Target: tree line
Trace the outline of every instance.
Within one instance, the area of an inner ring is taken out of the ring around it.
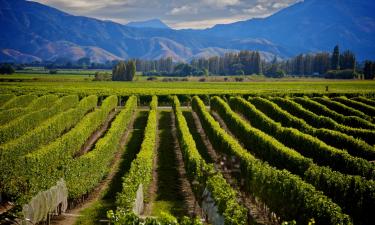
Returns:
[[[241,75],[262,74],[268,77],[280,78],[287,75],[298,76],[314,76],[338,79],[351,79],[356,78],[373,79],[374,73],[373,68],[374,63],[367,60],[363,66],[357,62],[355,54],[351,51],[347,50],[340,52],[339,46],[335,46],[332,53],[324,52],[319,53],[301,54],[289,59],[282,60],[276,56],[269,63],[263,59],[258,51],[243,51],[232,53],[227,53],[222,56],[216,56],[205,58],[195,58],[187,63],[174,63],[172,58],[168,58],[156,60],[136,60],[137,70],[142,72],[145,76],[187,76],[230,75]]]
[[[215,56],[207,58],[194,58],[188,63],[178,62],[180,63],[174,63],[171,57],[157,60],[144,60],[138,59],[136,60],[137,70],[148,76],[197,76],[220,75],[234,75],[257,74],[262,74],[263,69],[261,57],[260,53],[256,51],[241,51],[237,53],[227,53],[222,56]]]
[[[98,80],[107,79],[111,79],[116,81],[123,80],[132,80],[135,74],[135,70],[141,72],[146,76],[198,76],[221,75],[249,75],[253,74],[264,75],[268,77],[280,78],[287,75],[296,76],[314,76],[338,79],[374,79],[375,71],[375,61],[366,61],[361,64],[357,62],[355,54],[349,50],[341,52],[339,46],[335,46],[332,53],[325,52],[304,54],[300,54],[295,57],[287,59],[282,59],[275,57],[270,61],[266,61],[260,52],[247,50],[236,52],[226,53],[222,56],[214,56],[206,58],[194,58],[188,62],[175,62],[171,57],[163,58],[156,60],[134,59],[126,61],[110,61],[100,64],[91,62],[89,58],[83,58],[73,63],[69,61],[59,60],[55,62],[38,62],[30,64],[17,64],[16,68],[24,66],[43,66],[50,69],[57,68],[72,69],[70,68],[85,69],[112,69],[113,75],[111,78],[104,74],[98,74]],[[4,74],[14,72],[9,64],[3,64],[0,69],[0,73]]]

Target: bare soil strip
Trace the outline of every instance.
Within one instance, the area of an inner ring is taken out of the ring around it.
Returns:
[[[91,206],[94,202],[98,200],[102,194],[104,190],[106,190],[110,182],[115,175],[119,169],[120,160],[124,151],[117,151],[114,158],[113,162],[111,164],[112,166],[110,171],[106,178],[100,182],[96,188],[90,193],[85,201],[81,204],[72,209],[68,209],[67,213],[52,218],[51,224],[56,225],[73,225],[76,221],[79,216],[81,211]],[[129,125],[121,138],[120,145],[119,149],[124,149],[124,145],[126,144],[129,134],[132,130],[132,129],[137,112],[135,112],[132,117],[132,119]],[[113,118],[116,112],[111,112],[113,113],[112,118]]]
[[[244,189],[241,185],[240,170],[239,160],[234,157],[229,157],[215,150],[210,141],[206,135],[204,130],[196,113],[192,111],[193,116],[195,125],[201,136],[204,142],[207,147],[209,154],[215,163],[215,168],[219,170],[230,185],[239,193],[240,201],[248,210],[249,221],[247,222],[250,224],[266,224],[268,225],[279,224],[274,214],[268,210],[267,206],[254,196],[246,191]],[[215,112],[211,112],[214,117],[220,124],[222,128],[226,130],[229,134],[233,136],[229,131],[223,121]]]

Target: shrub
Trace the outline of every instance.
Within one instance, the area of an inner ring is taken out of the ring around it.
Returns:
[[[112,78],[111,74],[110,74],[106,72],[96,72],[94,77],[94,81],[111,81],[112,79]]]
[[[352,79],[359,78],[360,76],[360,74],[353,70],[348,69],[346,70],[331,70],[326,73],[325,76],[326,79]]]

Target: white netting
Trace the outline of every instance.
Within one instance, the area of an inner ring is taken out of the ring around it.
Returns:
[[[143,213],[144,205],[143,187],[143,186],[144,185],[140,184],[137,190],[136,197],[134,204],[133,211],[136,215],[141,215]]]
[[[53,212],[57,212],[60,205],[61,204],[60,208],[61,212],[65,212],[67,208],[68,204],[67,203],[68,191],[64,180],[62,179],[57,182],[57,184],[48,190],[40,192],[35,196],[32,199],[28,204],[24,205],[22,211],[25,219],[23,224],[35,224],[41,221],[47,220],[48,214]]]
[[[205,189],[202,196],[203,200],[202,201],[202,208],[205,213],[207,216],[210,223],[214,225],[224,225],[224,218],[219,212],[214,200],[211,195],[210,191],[206,188]]]

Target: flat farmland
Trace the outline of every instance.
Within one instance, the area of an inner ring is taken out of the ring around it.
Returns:
[[[2,197],[0,222],[12,215],[16,222],[27,218],[35,223],[44,220],[40,215],[51,214],[47,206],[48,200],[38,200],[38,206],[31,211],[24,206],[62,180],[66,186],[67,202],[67,212],[51,217],[53,224],[96,224],[101,221],[117,224],[142,223],[181,224],[280,224],[284,223],[311,224],[373,224],[374,218],[371,214],[375,208],[375,147],[375,117],[374,82],[348,81],[333,82],[313,81],[298,82],[284,81],[236,83],[212,82],[123,82],[65,81],[60,80],[47,82],[35,81],[11,82],[1,82],[0,107],[0,192]]]

